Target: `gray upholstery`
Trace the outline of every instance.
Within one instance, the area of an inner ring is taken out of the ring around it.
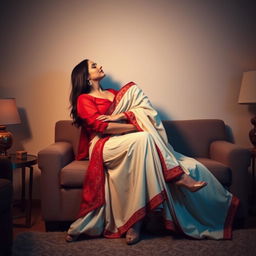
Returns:
[[[207,167],[220,182],[241,200],[241,206],[238,214],[240,218],[245,218],[248,213],[248,185],[247,183],[248,167],[250,163],[250,152],[247,150],[229,142],[226,133],[226,127],[223,121],[214,119],[208,119],[204,120],[194,120],[162,121],[166,129],[169,141],[176,151],[197,159]],[[43,217],[46,222],[66,221],[72,221],[76,218],[79,208],[84,177],[88,166],[88,161],[75,161],[74,156],[76,152],[79,138],[80,130],[73,126],[71,121],[65,120],[56,122],[55,135],[55,142],[38,153],[38,164],[41,171],[41,187],[42,213]]]

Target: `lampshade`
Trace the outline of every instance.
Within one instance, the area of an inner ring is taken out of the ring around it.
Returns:
[[[256,103],[256,71],[247,71],[249,72],[244,72],[243,75],[240,91],[238,102],[239,103],[245,103],[249,104],[252,103]]]
[[[13,98],[4,98],[0,99],[0,125],[17,124],[21,122],[20,119],[17,109],[16,104],[16,100]]]

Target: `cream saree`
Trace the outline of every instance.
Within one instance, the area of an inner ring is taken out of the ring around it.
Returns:
[[[161,210],[166,229],[183,233],[193,238],[230,239],[232,234],[232,223],[239,200],[226,190],[223,187],[209,171],[206,167],[194,159],[185,156],[175,151],[169,143],[162,123],[145,94],[136,84],[130,83],[123,87],[118,93],[107,114],[125,113],[127,119],[137,127],[138,132],[124,134],[105,137],[95,136],[91,142],[89,151],[90,157],[89,173],[85,178],[83,200],[79,217],[69,228],[68,234],[74,236],[85,234],[91,236],[103,235],[109,238],[116,238],[122,236],[135,223],[145,217],[147,213],[157,208]],[[184,172],[197,180],[206,181],[209,185],[194,193],[175,185],[172,181]]]

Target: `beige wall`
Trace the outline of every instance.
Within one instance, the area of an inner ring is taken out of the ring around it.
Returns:
[[[163,119],[182,119],[215,118],[223,119],[232,130],[236,143],[249,147],[248,132],[251,127],[249,120],[256,112],[256,108],[237,104],[242,72],[256,68],[256,37],[255,6],[254,1],[209,1],[203,0],[171,1],[163,0],[97,1],[77,0],[69,1],[9,1],[1,2],[1,40],[0,97],[15,97],[22,117],[22,124],[10,127],[15,136],[15,144],[13,150],[24,149],[33,154],[53,142],[54,123],[58,120],[69,118],[68,101],[70,86],[70,73],[73,67],[84,58],[89,58],[101,63],[108,76],[103,80],[103,86],[119,86],[131,80],[137,82],[150,98],[153,104],[159,111]],[[38,191],[37,185],[34,191]]]

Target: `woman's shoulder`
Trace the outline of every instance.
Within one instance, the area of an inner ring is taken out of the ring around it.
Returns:
[[[84,93],[83,93],[78,96],[78,100],[85,99],[90,99],[91,95]]]
[[[86,103],[86,102],[90,103],[94,101],[94,97],[88,94],[84,93],[82,94],[80,94],[77,99],[77,103],[79,104],[80,103]]]

